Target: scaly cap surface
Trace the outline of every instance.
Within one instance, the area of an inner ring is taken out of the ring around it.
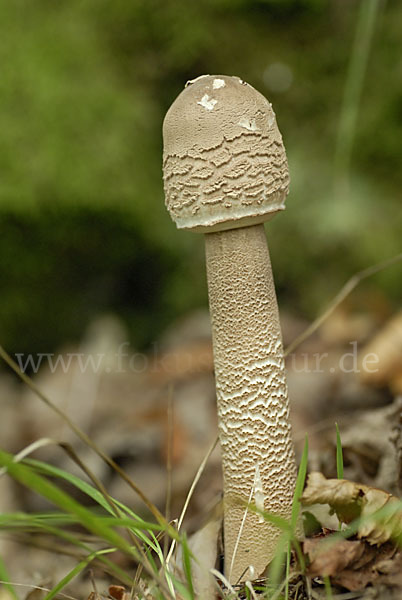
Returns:
[[[166,205],[178,228],[191,229],[203,232],[210,232],[252,225],[269,219],[277,212],[283,209],[289,183],[288,167],[285,151],[272,107],[268,100],[252,87],[237,77],[205,75],[189,82],[167,112],[163,126],[164,150],[163,162]]]

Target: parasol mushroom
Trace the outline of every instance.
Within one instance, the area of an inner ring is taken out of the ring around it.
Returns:
[[[207,276],[212,329],[219,427],[224,479],[224,524],[225,574],[232,584],[262,574],[273,556],[280,531],[247,506],[251,503],[264,510],[288,518],[291,512],[296,474],[281,335],[276,297],[263,222],[283,210],[289,182],[286,154],[271,104],[255,89],[237,77],[206,75],[189,82],[167,112],[163,126],[164,146],[164,186],[167,207],[178,228],[205,233]]]

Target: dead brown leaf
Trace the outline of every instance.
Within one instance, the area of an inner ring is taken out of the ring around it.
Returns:
[[[215,597],[215,587],[214,580],[210,570],[216,568],[217,564],[219,547],[222,528],[223,506],[220,502],[215,508],[207,523],[199,530],[190,536],[188,543],[189,548],[195,558],[191,560],[192,579],[195,592],[198,600],[209,600]],[[179,546],[176,556],[175,565],[175,575],[184,582],[183,555],[181,546]]]
[[[310,560],[309,573],[310,577],[326,576],[330,577],[333,584],[343,587],[351,591],[355,591],[363,589],[370,584],[382,583],[390,585],[399,585],[401,580],[398,576],[398,570],[401,566],[400,559],[400,553],[396,554],[396,550],[391,543],[384,545],[380,549],[376,548],[361,540],[343,540],[331,541],[330,536],[322,537],[323,536],[305,540],[303,547],[304,552]]]
[[[360,359],[360,375],[362,382],[378,386],[384,385],[388,385],[395,394],[402,393],[402,310],[390,319],[383,329],[362,349]],[[371,359],[375,362],[370,363],[370,368],[366,368],[365,361]]]
[[[129,600],[130,596],[130,593],[126,590],[124,586],[116,585],[110,585],[108,589],[108,593],[110,598],[114,600]]]
[[[357,535],[359,539],[365,539],[371,544],[381,545],[391,539],[402,538],[402,506],[398,499],[385,491],[342,479],[326,479],[321,473],[313,472],[308,476],[308,482],[301,499],[302,505],[309,506],[315,504],[328,504],[336,513],[340,521],[344,523],[348,523],[361,516],[362,521],[358,529]],[[390,513],[385,516],[374,515],[376,512],[385,507],[390,507]]]
[[[43,580],[29,591],[25,597],[25,600],[42,600],[46,596],[48,592],[51,588],[53,584],[51,579],[49,578]]]

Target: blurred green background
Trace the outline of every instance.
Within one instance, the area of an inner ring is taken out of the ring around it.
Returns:
[[[402,7],[399,1],[345,0],[139,0],[5,0],[0,3],[0,341],[11,352],[50,352],[64,342],[79,340],[88,322],[101,312],[117,312],[128,324],[132,343],[139,348],[150,344],[173,318],[207,302],[202,236],[177,231],[165,210],[161,174],[161,127],[164,114],[187,80],[205,73],[239,75],[272,100],[288,152],[292,183],[286,211],[267,226],[280,305],[311,320],[350,275],[356,271],[401,251],[402,213],[401,209],[402,67],[401,39]],[[400,267],[394,267],[372,280],[396,306],[400,298]]]

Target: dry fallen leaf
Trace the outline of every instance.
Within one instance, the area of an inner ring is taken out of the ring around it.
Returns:
[[[208,522],[199,530],[190,536],[188,542],[188,546],[194,557],[191,561],[192,580],[197,599],[200,600],[209,600],[215,597],[216,588],[210,571],[216,567],[218,556],[219,540],[222,529],[222,503],[219,503],[215,508]],[[183,562],[182,548],[179,546],[176,557],[176,564],[175,575],[184,582],[185,580],[181,566]]]
[[[361,540],[338,540],[331,542],[329,536],[321,536],[309,539],[303,543],[303,550],[309,559],[309,567],[308,572],[311,577],[326,576],[330,577],[333,584],[341,586],[351,591],[363,590],[368,584],[385,583],[392,585],[399,585],[397,574],[401,566],[401,560],[400,553],[396,554],[396,548],[390,543],[382,546],[380,550]]]
[[[398,486],[400,478],[402,483],[402,473],[401,469],[402,461],[402,397],[398,397],[392,404],[373,410],[367,410],[359,414],[359,418],[351,421],[349,425],[342,428],[342,444],[344,456],[348,464],[349,479],[382,489],[386,490],[399,497],[400,490]]]
[[[360,354],[360,363],[359,368],[361,380],[366,383],[377,386],[388,385],[395,394],[402,393],[402,310],[393,316],[385,326],[362,350]]]
[[[53,584],[51,578],[46,578],[33,587],[25,596],[25,600],[42,600],[46,596],[48,591],[52,588]]]
[[[326,479],[321,473],[313,472],[308,476],[308,482],[301,499],[302,505],[307,506],[315,504],[328,504],[335,512],[342,523],[349,523],[359,517],[363,518],[357,532],[358,538],[367,540],[371,544],[381,545],[391,539],[402,538],[402,504],[398,499],[385,491],[342,479]],[[374,515],[377,511],[389,506],[390,510],[386,515]]]
[[[108,593],[110,598],[114,600],[129,600],[130,596],[130,593],[126,590],[124,586],[116,585],[110,585],[108,589]]]

